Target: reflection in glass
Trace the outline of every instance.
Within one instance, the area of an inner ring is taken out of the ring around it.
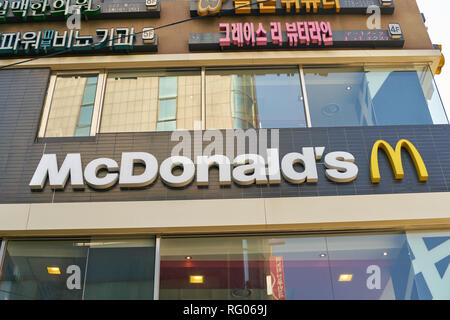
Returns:
[[[201,121],[201,78],[199,70],[174,70],[133,71],[125,72],[112,72],[108,74],[101,121],[100,132],[128,132],[161,131],[181,129],[192,130],[196,121]]]
[[[305,127],[306,123],[298,69],[294,68],[266,69],[216,69],[206,70],[206,129],[237,129],[260,128],[280,128]]]
[[[301,236],[265,236],[165,239],[161,242],[160,299],[328,299],[418,299],[414,277],[410,276],[412,268],[411,260],[408,254],[408,245],[405,234],[374,234],[344,236],[340,235],[319,237]],[[192,276],[201,277],[202,282],[192,281]]]
[[[382,234],[378,235],[340,236],[327,237],[327,242],[331,276],[333,285],[334,299],[369,300],[398,300],[411,299],[406,295],[408,286],[412,293],[414,289],[414,279],[410,277],[411,263],[408,253],[408,248],[405,234]]]
[[[88,245],[89,247],[85,289],[84,294],[84,299],[128,299],[132,300],[141,299],[153,299],[154,287],[154,277],[155,243],[154,239],[129,239],[99,240],[93,239]]]
[[[154,285],[154,239],[78,239],[74,240],[34,240],[30,241],[8,240],[0,285],[0,300],[14,300],[18,299],[49,300],[112,299],[153,299]]]
[[[421,300],[450,300],[450,231],[444,231],[424,232],[416,231],[414,232],[407,232],[407,236],[410,254],[413,265],[413,274],[415,278],[415,282],[417,289],[417,296],[411,298],[417,298]]]
[[[203,239],[165,239],[161,243],[161,262],[160,299],[318,299],[333,299],[328,262],[326,256],[326,244],[324,238],[308,237],[303,238],[287,237],[222,237]],[[203,283],[193,283],[189,281],[191,275],[201,275],[204,279]]]
[[[69,290],[66,283],[68,275],[66,273],[67,268],[72,265],[79,267],[80,283],[84,283],[84,278],[87,254],[87,247],[83,247],[75,246],[73,241],[68,240],[54,241],[8,241],[6,250],[5,257],[0,285],[0,300],[28,300],[32,299],[43,300],[77,300],[82,298],[82,290]]]
[[[57,76],[55,87],[53,94],[45,135],[45,137],[89,136],[90,134],[93,110],[96,96],[98,75],[73,75],[69,76]]]
[[[312,126],[317,127],[352,126],[396,125],[439,124],[447,124],[448,121],[431,72],[427,66],[421,67],[409,67],[401,69],[350,67],[313,67],[304,69],[306,86],[311,117]]]

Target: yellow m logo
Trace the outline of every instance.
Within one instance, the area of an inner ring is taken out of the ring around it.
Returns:
[[[203,16],[209,14],[218,13],[221,9],[222,5],[222,1],[223,2],[227,0],[199,0],[197,11],[198,15]]]
[[[415,166],[419,180],[423,182],[428,180],[428,172],[420,154],[412,143],[405,139],[403,139],[398,141],[394,151],[390,144],[383,140],[379,140],[373,145],[370,162],[370,174],[372,183],[380,183],[380,176],[378,160],[378,150],[381,148],[387,155],[394,172],[395,179],[402,179],[404,175],[401,154],[402,147],[406,149],[411,157]]]

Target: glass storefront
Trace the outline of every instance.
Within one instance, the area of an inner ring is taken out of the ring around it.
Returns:
[[[5,252],[0,284],[0,300],[30,299],[45,300],[116,299],[153,299],[154,285],[155,238],[145,239],[108,239],[40,240],[36,239],[22,240],[8,240]]]
[[[422,232],[402,233],[349,233],[302,235],[260,235],[238,236],[162,237],[158,242],[154,238],[44,239],[9,240],[5,242],[0,284],[0,299],[154,299],[154,292],[159,292],[159,299],[268,300],[346,300],[413,300],[450,299],[450,288],[448,284],[450,257],[450,231]],[[158,280],[156,289],[154,279],[156,273]],[[160,261],[159,266],[155,267],[155,261]]]
[[[384,235],[362,235],[318,237],[314,236],[300,237],[296,236],[276,237],[263,236],[257,237],[222,237],[203,239],[167,239],[161,243],[161,266],[160,299],[293,299],[404,299],[406,293],[401,285],[408,282],[409,271],[411,267],[405,234],[386,234]],[[202,277],[203,283],[193,283],[188,280],[194,275]]]

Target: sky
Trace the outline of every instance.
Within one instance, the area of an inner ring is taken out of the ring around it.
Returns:
[[[443,49],[443,53],[446,59],[446,63],[440,75],[435,75],[435,79],[448,117],[450,118],[450,35],[448,30],[450,25],[448,12],[450,12],[450,0],[416,0],[420,10],[425,16],[429,35],[433,44],[441,44]]]

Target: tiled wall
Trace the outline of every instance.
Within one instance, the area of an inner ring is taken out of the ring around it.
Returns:
[[[326,146],[325,153],[333,151],[346,151],[354,154],[359,170],[358,179],[348,184],[338,184],[331,182],[325,177],[323,159],[317,163],[319,183],[294,185],[282,180],[281,185],[254,185],[243,187],[233,184],[227,187],[219,186],[217,169],[211,169],[209,187],[199,187],[194,183],[182,189],[168,188],[159,178],[152,185],[140,190],[121,190],[117,185],[106,191],[96,191],[87,187],[84,191],[74,191],[68,183],[64,191],[52,191],[48,185],[41,191],[31,191],[28,185],[43,153],[56,153],[60,165],[67,153],[81,153],[84,167],[91,160],[101,157],[110,157],[120,163],[121,152],[137,151],[152,153],[160,163],[169,156],[172,148],[179,141],[171,141],[171,133],[160,132],[101,134],[94,138],[64,138],[36,141],[36,138],[49,77],[49,70],[45,69],[0,70],[0,203],[19,203],[97,201],[120,201],[235,198],[290,197],[427,192],[449,192],[450,180],[450,125],[428,126],[364,127],[340,128],[280,129],[280,156],[290,152],[301,152],[301,147],[318,146]],[[419,150],[428,169],[429,179],[426,183],[419,182],[412,162],[404,150],[403,153],[405,176],[402,181],[395,181],[387,158],[380,153],[380,162],[381,182],[374,186],[369,180],[369,159],[372,146],[376,140],[383,139],[395,146],[396,141],[403,138],[410,140]]]

